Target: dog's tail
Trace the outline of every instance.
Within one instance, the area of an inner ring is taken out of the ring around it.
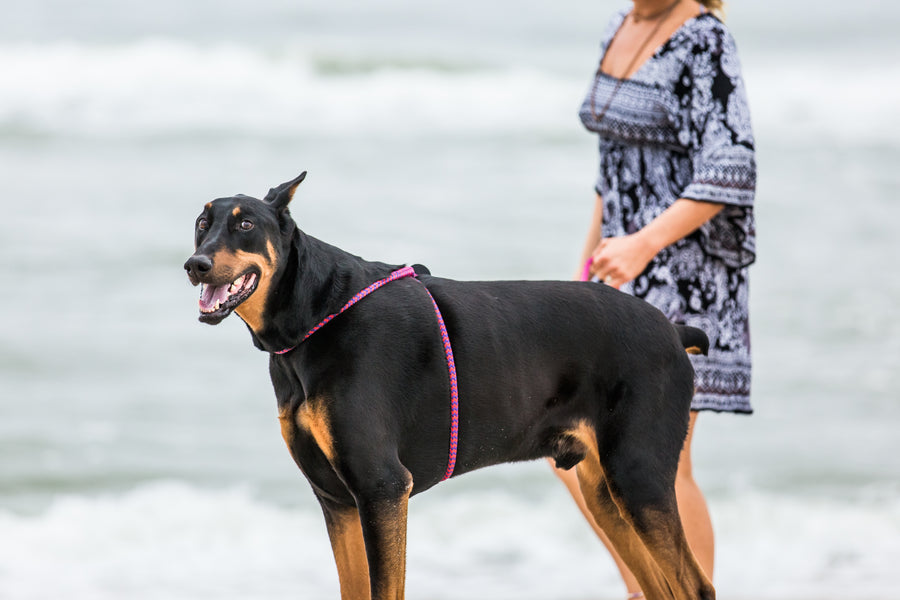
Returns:
[[[678,334],[682,344],[688,354],[700,354],[707,355],[709,347],[709,341],[707,335],[701,330],[694,327],[676,324],[674,326]]]

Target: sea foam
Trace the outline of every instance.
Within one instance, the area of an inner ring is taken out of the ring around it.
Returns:
[[[44,134],[91,136],[155,136],[201,132],[263,136],[452,133],[512,132],[522,127],[552,130],[563,120],[573,118],[580,87],[541,72],[526,70],[458,69],[389,63],[358,69],[344,69],[295,51],[270,52],[234,45],[201,46],[167,40],[150,40],[118,46],[96,46],[59,43],[41,46],[0,46],[0,58],[6,71],[0,82],[0,128],[29,130]]]
[[[121,495],[60,497],[47,511],[33,517],[0,512],[0,589],[5,597],[32,600],[62,597],[98,600],[125,598],[336,598],[337,579],[321,515],[312,499],[292,507],[268,503],[247,489],[203,490],[178,481],[146,484]],[[508,487],[484,485],[490,477],[478,474],[482,482],[449,482],[446,488],[412,500],[410,513],[408,591],[411,596],[435,599],[468,598],[576,599],[621,597],[622,589],[613,566],[561,487],[548,474],[546,488],[524,494]],[[896,598],[899,591],[893,572],[900,557],[900,490],[862,491],[856,498],[804,498],[754,492],[710,500],[718,541],[717,586],[722,596],[737,599],[796,599],[837,600],[851,597]]]
[[[515,133],[556,136],[583,136],[575,113],[590,79],[522,63],[490,66],[415,60],[374,60],[363,62],[345,57],[323,57],[294,45],[275,49],[224,43],[206,45],[166,39],[148,39],[113,45],[60,42],[42,45],[0,44],[0,132],[87,137],[157,137],[208,134],[231,136],[415,136],[428,135],[485,136]],[[753,114],[761,139],[822,139],[881,143],[893,140],[900,118],[895,108],[900,102],[900,66],[889,62],[854,64],[852,57],[832,57],[781,55],[775,60],[754,56],[745,61],[745,75]],[[835,82],[835,60],[848,63]]]

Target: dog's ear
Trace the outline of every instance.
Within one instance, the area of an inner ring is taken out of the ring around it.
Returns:
[[[281,184],[274,188],[271,188],[263,200],[271,205],[277,210],[282,210],[286,208],[292,199],[297,186],[305,179],[307,173],[305,170],[296,178],[288,182]]]

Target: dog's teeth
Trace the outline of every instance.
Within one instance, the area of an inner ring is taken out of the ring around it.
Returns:
[[[228,289],[228,294],[231,295],[237,293],[241,289],[244,282],[246,276],[242,276],[232,282]]]

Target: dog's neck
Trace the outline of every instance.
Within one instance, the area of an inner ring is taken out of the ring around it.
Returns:
[[[258,330],[250,329],[254,345],[264,351],[273,352],[298,345],[310,329],[328,315],[337,312],[352,296],[375,280],[385,276],[398,267],[382,263],[370,262],[308,235],[296,227],[283,251],[283,260],[273,276],[265,303],[262,327]]]

